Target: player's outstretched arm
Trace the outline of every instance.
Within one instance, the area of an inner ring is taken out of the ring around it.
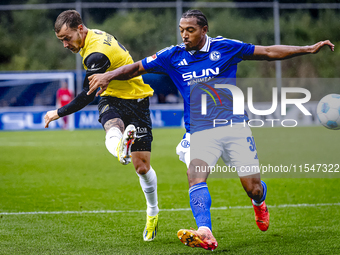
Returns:
[[[308,54],[315,54],[319,52],[323,47],[329,47],[334,52],[334,45],[328,40],[324,40],[326,41],[321,41],[313,45],[307,46],[295,46],[281,45],[265,46],[261,46],[255,45],[254,55],[244,58],[247,60],[266,60],[270,61],[275,60],[280,60],[287,59],[298,56]]]
[[[53,111],[48,111],[45,116],[44,118],[45,122],[45,128],[48,128],[49,123],[60,118],[57,112],[57,110],[51,110]]]
[[[89,95],[95,91],[100,87],[101,88],[96,94],[96,96],[98,96],[106,90],[111,80],[127,80],[143,74],[146,73],[141,61],[138,61],[138,62],[120,67],[112,71],[107,72],[103,74],[95,74],[90,76],[89,79],[89,91],[86,93]]]

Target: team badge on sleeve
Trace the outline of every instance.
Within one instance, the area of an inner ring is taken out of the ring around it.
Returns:
[[[154,60],[157,59],[157,55],[155,53],[154,55],[147,57],[146,61],[148,62],[146,63],[149,63]]]

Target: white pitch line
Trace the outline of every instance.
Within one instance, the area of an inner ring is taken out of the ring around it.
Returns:
[[[143,212],[143,213],[147,210],[95,210],[93,211],[55,211],[21,212],[0,212],[0,215],[39,215],[60,214],[88,214],[111,213],[139,213]],[[313,207],[336,206],[340,206],[340,203],[324,203],[308,204],[304,203],[302,204],[292,204],[272,205],[268,205],[269,208],[278,208],[299,207]],[[229,206],[225,207],[211,207],[211,210],[218,210],[239,209],[250,209],[253,207],[251,206]],[[160,209],[160,211],[189,211],[192,209],[190,208],[173,208],[169,209]]]

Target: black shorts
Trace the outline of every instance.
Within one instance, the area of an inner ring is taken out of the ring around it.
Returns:
[[[101,98],[98,105],[99,115],[99,120],[104,128],[105,122],[111,119],[118,118],[122,119],[124,123],[125,129],[129,124],[133,124],[137,130],[135,143],[131,146],[131,151],[151,151],[151,143],[153,139],[152,132],[152,124],[150,115],[149,104],[149,97],[142,99],[124,99],[106,96]]]

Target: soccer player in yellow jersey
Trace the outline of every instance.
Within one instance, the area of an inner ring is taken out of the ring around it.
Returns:
[[[132,161],[140,180],[140,184],[147,200],[147,222],[143,234],[144,241],[152,241],[156,236],[158,224],[157,177],[155,172],[150,164],[150,159],[152,136],[152,127],[149,108],[149,97],[153,95],[153,90],[149,85],[144,83],[141,75],[131,79],[122,81],[113,80],[109,84],[105,92],[101,93],[101,98],[98,105],[99,115],[99,120],[106,132],[106,138],[105,143],[108,151],[117,158],[124,166]],[[45,120],[45,128],[47,128],[50,122],[80,110],[94,100],[96,93],[88,95],[89,87],[89,82],[88,77],[96,73],[102,73],[114,70],[122,66],[134,63],[127,50],[111,35],[102,31],[89,29],[84,25],[80,15],[76,10],[68,10],[61,13],[57,18],[55,24],[55,33],[58,39],[62,42],[64,47],[70,50],[74,53],[78,53],[82,56],[84,68],[86,69],[86,76],[83,83],[83,91],[78,94],[72,102],[58,109],[46,113]]]

